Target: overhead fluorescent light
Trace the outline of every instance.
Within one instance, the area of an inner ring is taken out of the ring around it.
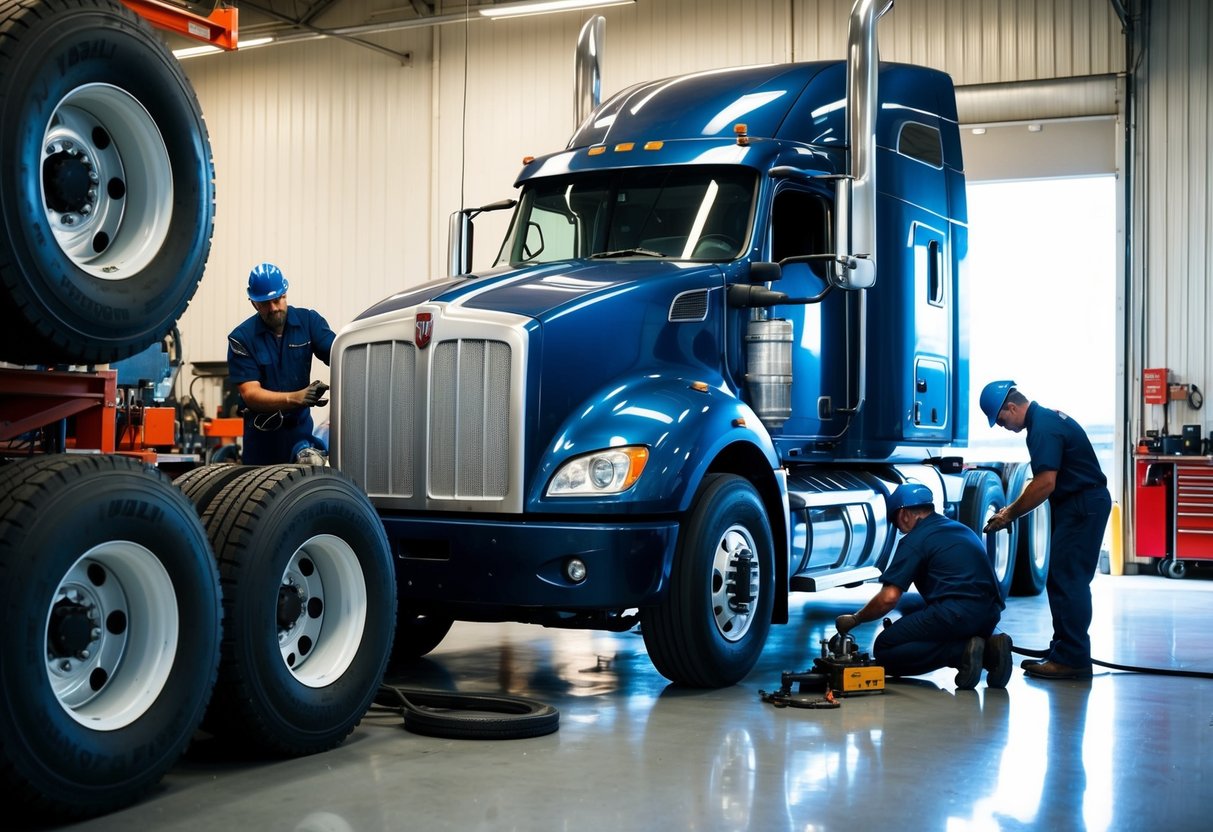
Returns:
[[[478,10],[480,15],[491,19],[541,14],[580,9],[629,4],[633,4],[636,0],[536,0],[536,2],[525,2],[495,6],[490,8],[482,8]]]
[[[211,45],[199,45],[201,46],[190,47],[173,50],[174,56],[180,60],[223,51],[218,47]],[[254,38],[238,41],[237,50],[243,50],[265,45],[275,41],[273,36]]]
[[[267,36],[263,37],[238,41],[238,50],[243,50],[253,48],[260,46],[266,45],[274,41],[274,36]]]

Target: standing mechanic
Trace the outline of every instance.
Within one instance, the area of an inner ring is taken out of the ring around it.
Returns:
[[[903,535],[882,578],[883,586],[859,612],[839,616],[835,621],[839,634],[844,634],[860,623],[878,619],[895,608],[912,582],[927,605],[885,626],[874,642],[873,656],[891,676],[915,676],[944,667],[957,667],[955,682],[958,689],[974,689],[984,667],[987,671],[987,687],[1004,688],[1012,672],[1012,639],[1004,633],[993,634],[1005,605],[984,545],[971,529],[935,512],[932,492],[924,484],[904,483],[887,498],[888,517]]]
[[[1088,678],[1092,674],[1089,631],[1092,615],[1090,583],[1094,577],[1111,504],[1106,477],[1101,470],[1090,441],[1082,428],[1070,416],[1029,401],[1008,379],[987,383],[978,402],[991,423],[1016,433],[1028,429],[1026,441],[1034,477],[1022,494],[1011,504],[991,517],[985,531],[1001,530],[1048,499],[1052,521],[1050,544],[1051,558],[1046,586],[1055,631],[1047,654],[1041,661],[1027,660],[1021,665],[1029,676],[1050,679]]]
[[[325,444],[313,435],[314,428],[310,408],[324,404],[328,386],[319,381],[309,382],[313,355],[328,365],[335,334],[323,317],[313,310],[287,306],[288,283],[279,267],[264,262],[250,270],[248,296],[256,312],[228,334],[228,361],[230,380],[236,385],[245,406],[242,459],[247,464],[272,464],[323,459],[311,449],[325,449]]]

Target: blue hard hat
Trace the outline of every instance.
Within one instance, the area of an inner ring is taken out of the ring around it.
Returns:
[[[254,267],[249,273],[248,296],[253,302],[263,302],[273,300],[287,293],[289,285],[280,268],[270,263],[263,263]]]
[[[998,380],[988,383],[982,390],[979,400],[980,408],[988,418],[990,427],[995,426],[998,415],[1006,401],[1008,395],[1015,385],[1014,380]]]
[[[934,506],[934,496],[928,487],[920,483],[904,483],[896,488],[886,501],[887,511],[890,516],[898,510],[904,508],[930,505]]]

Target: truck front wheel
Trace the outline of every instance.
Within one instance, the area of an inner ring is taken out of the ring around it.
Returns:
[[[769,632],[773,599],[774,548],[764,506],[754,486],[740,476],[717,474],[706,477],[698,492],[680,536],[667,592],[661,605],[644,611],[641,630],[652,662],[660,673],[676,683],[697,687],[722,687],[737,683],[747,675],[757,661]]]
[[[328,467],[286,465],[245,468],[210,499],[201,516],[214,548],[224,587],[224,642],[215,699],[203,725],[217,736],[274,756],[293,756],[324,751],[341,743],[367,711],[380,684],[388,660],[395,621],[395,574],[384,530],[368,499],[351,481]],[[213,481],[230,476],[221,466],[186,487],[195,497],[206,493]]]
[[[159,472],[123,457],[69,457],[61,455],[17,463],[0,471],[0,605],[6,612],[0,636],[0,686],[5,704],[0,709],[0,790],[19,805],[14,816],[48,821],[86,817],[117,809],[136,800],[174,764],[201,721],[214,684],[220,649],[220,593],[216,569],[205,534],[192,507]]]

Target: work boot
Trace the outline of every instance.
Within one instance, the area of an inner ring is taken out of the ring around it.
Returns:
[[[966,642],[955,678],[955,684],[958,690],[971,690],[975,688],[980,678],[983,666],[983,657],[985,640],[975,635]]]
[[[983,657],[983,666],[987,670],[986,685],[991,688],[1005,688],[1012,672],[1012,639],[1008,634],[998,633],[986,640]]]
[[[1051,679],[1086,679],[1092,676],[1092,665],[1078,666],[1070,666],[1061,664],[1055,661],[1049,660],[1025,669],[1025,673],[1032,678]]]

